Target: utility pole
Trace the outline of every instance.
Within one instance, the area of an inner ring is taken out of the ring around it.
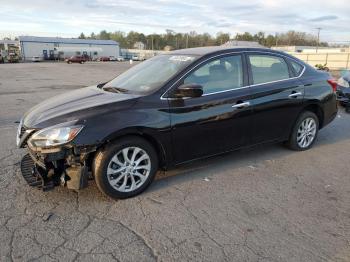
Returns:
[[[153,41],[153,35],[151,36],[152,44],[152,50],[154,50]]]
[[[316,28],[318,31],[317,38],[317,42],[316,53],[318,53],[319,44],[320,40],[320,32],[322,29],[323,28],[320,27]]]
[[[188,48],[188,34],[186,34],[186,48]]]
[[[278,42],[278,36],[276,31],[275,36],[275,45],[277,48]]]

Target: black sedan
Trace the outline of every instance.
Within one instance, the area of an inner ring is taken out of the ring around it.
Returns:
[[[167,169],[186,162],[260,144],[283,142],[293,150],[307,150],[314,144],[319,130],[331,122],[337,114],[336,93],[337,83],[326,74],[285,53],[261,48],[236,48],[208,47],[180,50],[157,56],[137,65],[109,82],[81,89],[52,98],[36,106],[25,114],[18,129],[17,141],[18,147],[27,147],[28,153],[21,162],[22,174],[29,184],[47,190],[60,184],[76,190],[85,187],[89,177],[94,177],[99,189],[111,198],[125,198],[137,195],[146,189],[152,182],[158,169]]]

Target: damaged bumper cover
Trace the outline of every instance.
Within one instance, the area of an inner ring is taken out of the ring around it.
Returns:
[[[349,88],[338,86],[337,89],[337,99],[343,107],[349,108],[350,106],[350,88]]]
[[[24,178],[30,186],[36,187],[45,191],[52,189],[56,186],[61,185],[66,185],[69,189],[77,190],[87,187],[89,176],[89,170],[87,164],[87,159],[90,153],[97,149],[94,147],[83,147],[79,148],[68,145],[46,149],[33,146],[29,140],[26,144],[29,153],[23,157],[21,163],[21,171]]]

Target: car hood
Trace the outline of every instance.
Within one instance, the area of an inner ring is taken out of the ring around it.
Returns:
[[[26,113],[23,118],[23,125],[28,128],[42,128],[61,123],[75,120],[82,121],[89,117],[109,111],[129,107],[134,103],[129,101],[139,97],[139,95],[116,93],[104,91],[96,86],[91,86],[62,94],[49,99],[35,106]]]

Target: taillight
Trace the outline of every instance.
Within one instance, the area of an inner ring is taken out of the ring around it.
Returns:
[[[333,92],[336,92],[337,90],[337,85],[338,85],[335,79],[328,79],[327,81],[331,86],[333,90]]]

